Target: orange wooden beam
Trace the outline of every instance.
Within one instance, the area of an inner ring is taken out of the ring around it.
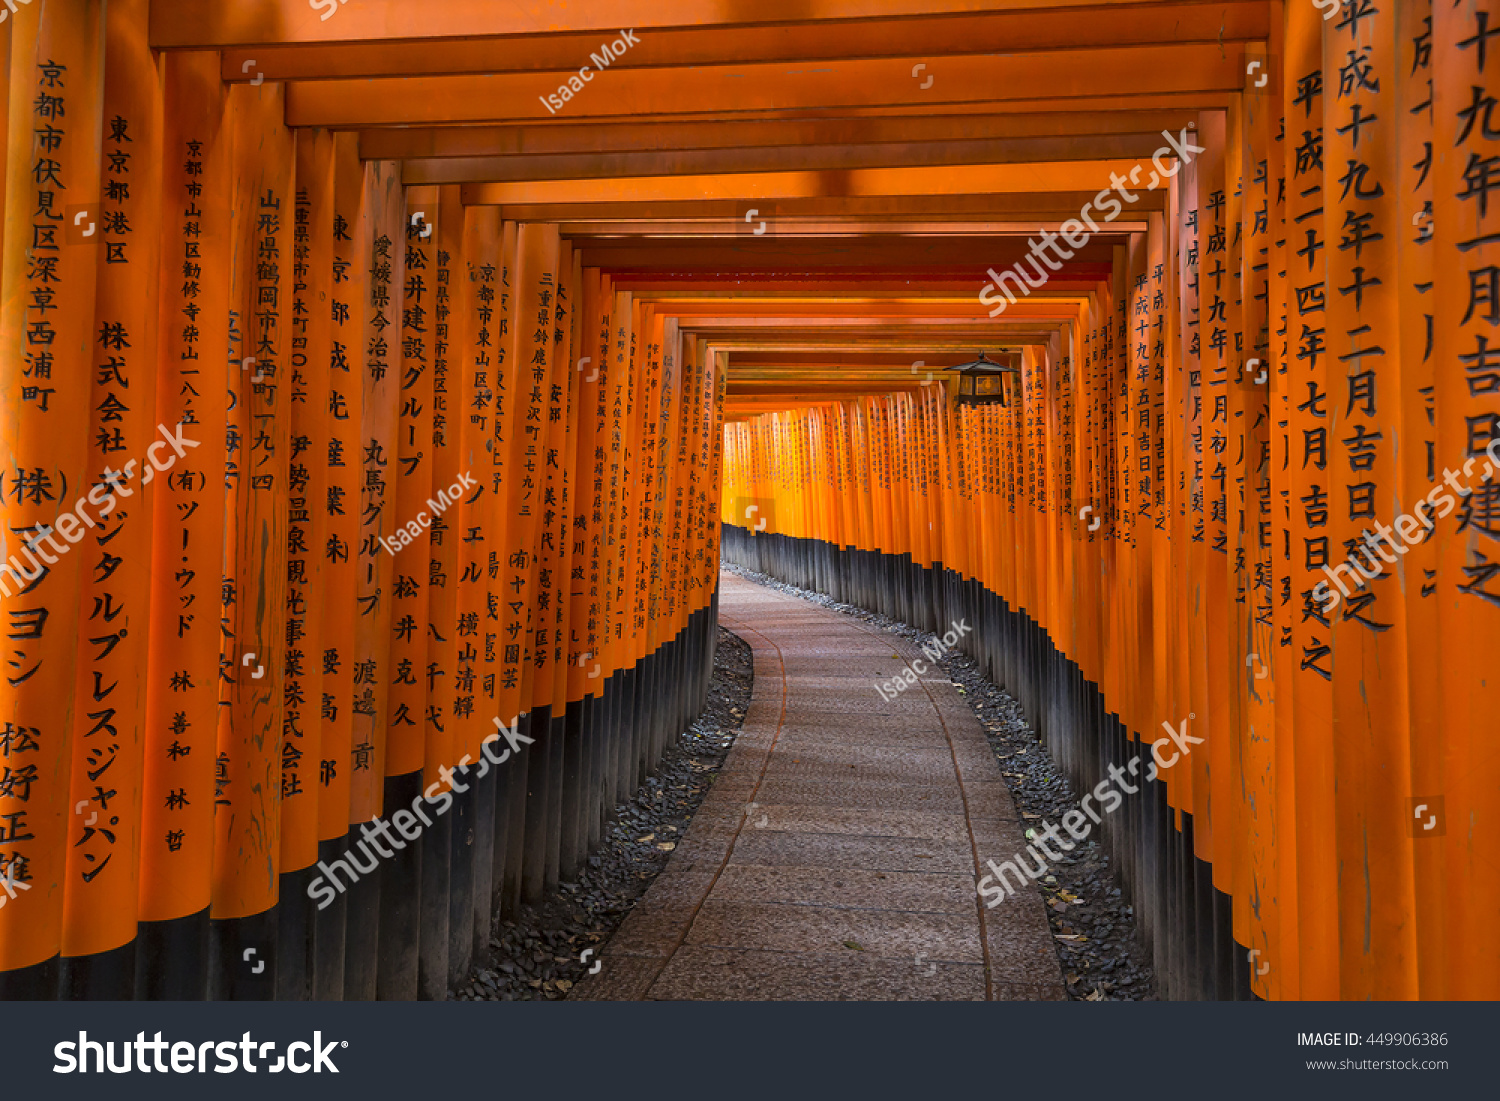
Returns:
[[[606,180],[562,180],[494,182],[465,187],[465,203],[485,205],[549,202],[608,202],[628,198],[647,201],[789,199],[819,196],[961,195],[983,193],[1024,192],[1052,189],[1082,192],[1091,196],[1110,185],[1111,172],[1127,177],[1139,161],[1080,160],[1012,165],[973,164],[937,167],[870,168],[847,171],[793,171],[737,174],[730,176],[625,177]]]
[[[1000,114],[971,113],[927,113],[912,117],[867,116],[638,122],[632,119],[587,121],[557,119],[522,125],[472,125],[366,129],[360,132],[361,154],[369,159],[470,158],[624,152],[646,149],[673,151],[765,147],[880,144],[1115,134],[1158,134],[1164,129],[1181,127],[1186,121],[1181,110],[1116,110],[1105,111],[1041,110]]]
[[[1079,50],[1007,57],[1001,65],[990,56],[950,58],[943,64],[954,71],[939,95],[913,79],[910,58],[832,61],[816,70],[788,67],[786,61],[695,69],[688,80],[674,69],[589,71],[576,94],[551,106],[543,99],[577,74],[576,68],[550,73],[307,81],[288,84],[288,125],[346,127],[568,118],[667,116],[689,112],[736,113],[838,107],[915,107],[922,115],[947,104],[1045,100],[1052,103],[1078,97],[1225,92],[1237,91],[1245,84],[1244,45],[1186,45]]]
[[[943,69],[935,60],[949,55],[991,53],[1007,56],[1028,51],[1113,45],[1264,40],[1270,31],[1266,5],[1259,0],[1234,0],[1228,3],[1162,4],[1098,8],[1083,20],[1075,9],[1007,11],[775,26],[683,27],[654,30],[616,64],[623,68],[704,66],[732,61],[806,62],[857,57],[928,58],[934,79],[943,79]],[[575,70],[601,42],[597,30],[517,37],[496,34],[438,41],[364,41],[292,46],[230,48],[222,53],[224,81],[286,80]]]
[[[715,0],[614,0],[609,4],[575,5],[563,10],[549,0],[515,0],[499,6],[490,0],[446,0],[439,4],[411,4],[403,0],[358,0],[347,5],[327,0],[257,0],[252,4],[204,4],[196,0],[152,0],[150,24],[151,45],[158,48],[217,47],[286,43],[386,42],[500,35],[543,35],[579,31],[618,32],[620,28],[647,30],[654,28],[732,27],[785,23],[838,23],[854,27],[861,20],[1028,11],[1036,7],[1035,0],[766,0],[740,12]],[[1115,8],[1135,13],[1154,9],[1149,0],[1107,0],[1055,9],[1081,20]]]

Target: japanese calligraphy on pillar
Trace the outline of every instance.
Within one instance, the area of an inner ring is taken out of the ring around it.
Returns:
[[[440,189],[431,274],[431,378],[430,489],[436,492],[452,485],[459,475],[459,450],[450,415],[451,362],[461,339],[453,291],[456,260],[461,262],[464,214],[456,187]],[[456,594],[457,556],[452,525],[445,514],[432,516],[427,547],[428,627],[424,676],[425,700],[425,733],[424,778],[429,784],[439,778],[436,769],[450,766],[463,755],[453,751],[451,714],[457,647],[455,628],[457,612]]]
[[[1500,345],[1494,340],[1500,315],[1500,119],[1494,118],[1500,53],[1500,16],[1492,3],[1433,4],[1433,88],[1434,314],[1437,423],[1437,478],[1454,491],[1458,506],[1445,516],[1445,493],[1434,490],[1439,562],[1435,582],[1442,667],[1441,716],[1445,757],[1444,785],[1451,823],[1456,803],[1463,822],[1492,823],[1500,811],[1500,773],[1492,721],[1499,702],[1486,644],[1500,619],[1500,498],[1492,470],[1500,445]],[[1463,901],[1447,910],[1447,935],[1455,947],[1447,953],[1448,998],[1478,998],[1500,968],[1500,952],[1487,936],[1483,916],[1500,906],[1500,884],[1492,870],[1500,865],[1500,846],[1488,827],[1457,830],[1448,827],[1445,886]]]
[[[405,213],[399,165],[393,162],[368,162],[365,175],[365,216],[355,242],[366,274],[363,336],[361,348],[363,403],[358,460],[360,468],[357,617],[355,631],[353,742],[350,760],[354,822],[379,815],[382,806],[387,742],[386,707],[391,684],[394,560],[385,548],[399,523],[392,483],[398,469],[395,456],[399,399],[399,349],[404,269]]]
[[[0,594],[7,600],[0,621],[0,899],[0,967],[28,966],[58,953],[67,853],[85,826],[70,816],[68,784],[45,779],[68,776],[78,711],[99,709],[74,697],[78,663],[99,652],[79,653],[75,641],[82,627],[78,582],[96,548],[68,554],[91,526],[62,531],[61,515],[104,513],[109,496],[102,492],[90,500],[86,472],[91,390],[96,351],[93,311],[101,249],[82,238],[83,223],[97,222],[98,209],[68,207],[66,200],[100,193],[100,5],[49,6],[25,21],[16,18],[11,32],[11,121],[8,138],[3,284],[8,290],[0,320],[0,396],[9,412],[0,422]],[[95,869],[112,847],[98,832],[88,842]]]
[[[148,657],[152,531],[151,499],[187,447],[181,425],[155,429],[158,319],[155,286],[161,249],[159,205],[162,155],[156,65],[141,42],[146,6],[137,0],[113,6],[107,13],[103,192],[99,216],[103,233],[94,320],[94,369],[90,388],[91,424],[85,475],[94,496],[104,496],[118,480],[113,513],[93,524],[85,513],[58,519],[58,533],[86,554],[82,593],[74,741],[71,802],[74,809],[65,898],[63,954],[82,955],[118,947],[134,938],[139,895],[145,681],[139,674]]]
[[[225,501],[224,485],[229,289],[228,271],[213,260],[227,253],[229,238],[229,144],[216,54],[175,52],[165,57],[165,114],[160,301],[160,347],[154,423],[179,426],[199,444],[156,483],[153,506],[156,561],[170,563],[151,585],[151,648],[146,670],[141,919],[166,920],[202,910],[209,902],[219,681],[219,618]]]
[[[554,314],[559,283],[557,276],[558,242],[555,228],[529,224],[520,227],[517,242],[517,279],[521,294],[516,306],[517,344],[522,353],[517,362],[517,439],[520,460],[512,470],[522,487],[510,542],[513,552],[525,552],[529,562],[515,576],[523,585],[506,594],[507,601],[520,597],[526,600],[521,679],[522,706],[527,708],[550,701],[533,698],[533,689],[551,654],[553,608],[541,609],[539,598],[544,579],[550,585],[551,572],[544,546],[550,509],[547,499],[548,397],[554,353]]]
[[[322,725],[318,771],[321,839],[343,836],[351,820],[351,778],[356,757],[354,751],[355,639],[359,566],[363,389],[361,362],[366,266],[360,259],[355,232],[364,220],[364,168],[359,159],[356,134],[340,133],[334,136],[334,206],[331,229],[330,335],[326,405],[327,450],[311,459],[324,462],[326,473],[325,524],[321,576],[328,613],[324,620],[321,658],[322,694],[319,715]]]
[[[1399,236],[1393,229],[1397,206],[1397,39],[1393,5],[1366,3],[1347,6],[1323,38],[1326,265],[1325,310],[1328,351],[1329,508],[1332,570],[1350,590],[1332,612],[1334,713],[1342,717],[1333,729],[1337,790],[1335,810],[1339,850],[1370,844],[1372,856],[1357,874],[1341,877],[1339,899],[1341,938],[1341,996],[1365,999],[1414,997],[1414,969],[1375,965],[1375,958],[1410,958],[1416,947],[1411,923],[1410,864],[1404,851],[1405,823],[1372,808],[1399,805],[1409,791],[1406,763],[1409,743],[1404,710],[1406,623],[1395,570],[1402,544],[1386,544],[1400,492],[1397,459],[1401,378],[1397,259]],[[1380,948],[1374,955],[1361,946],[1366,940]]]
[[[280,852],[281,752],[284,718],[287,581],[282,549],[287,545],[287,483],[290,425],[284,354],[289,342],[290,261],[292,252],[294,141],[284,125],[284,90],[279,86],[240,86],[229,92],[229,116],[233,134],[230,310],[238,312],[238,346],[231,349],[238,366],[229,382],[238,460],[229,500],[234,510],[229,532],[221,685],[222,712],[218,736],[217,805],[231,810],[216,814],[214,915],[227,918],[263,912],[275,903]]]
[[[464,239],[465,295],[468,333],[460,382],[460,474],[488,466],[495,447],[497,354],[501,277],[498,213],[490,208],[466,209]],[[498,539],[490,521],[500,518],[495,504],[497,483],[485,478],[464,489],[455,512],[458,543],[457,646],[453,710],[460,745],[468,752],[484,735],[478,732],[496,685],[484,683],[485,670],[486,634],[495,635],[496,628],[486,629],[490,614],[499,622],[498,596],[491,591],[486,548]]]
[[[390,694],[387,703],[388,742],[386,775],[404,775],[422,768],[424,756],[425,663],[429,616],[428,568],[431,560],[428,534],[431,512],[425,504],[432,491],[432,374],[430,361],[436,249],[437,189],[421,188],[407,191],[405,210],[405,275],[401,308],[401,376],[395,459],[395,534],[400,546],[395,553],[395,578],[392,586]]]
[[[328,131],[300,131],[297,136],[297,188],[294,205],[292,272],[287,370],[291,422],[288,461],[287,615],[281,784],[283,805],[283,867],[293,871],[313,863],[322,831],[320,764],[323,756],[322,677],[326,614],[323,581],[326,545],[330,529],[327,502],[331,482],[326,459],[331,439],[328,400],[333,321],[328,308],[333,289],[334,139]]]

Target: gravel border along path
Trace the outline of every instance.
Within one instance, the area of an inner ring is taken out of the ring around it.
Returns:
[[[664,866],[723,764],[748,708],[753,680],[753,655],[748,645],[732,633],[720,627],[714,671],[704,711],[679,740],[668,748],[657,768],[629,803],[619,805],[597,851],[589,857],[577,882],[561,884],[556,892],[536,906],[523,906],[515,917],[497,919],[492,931],[490,959],[475,969],[467,983],[449,992],[449,1000],[560,1000],[590,966],[579,961],[584,949],[598,949],[613,934]]]

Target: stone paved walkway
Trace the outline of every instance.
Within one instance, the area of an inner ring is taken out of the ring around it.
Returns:
[[[1003,861],[1025,847],[1021,828],[995,759],[967,703],[938,672],[890,701],[875,689],[921,655],[917,646],[854,619],[725,573],[722,577],[721,622],[754,648],[755,684],[749,712],[726,765],[665,869],[601,953],[602,970],[576,987],[573,997],[586,999],[999,1000],[1063,999],[1062,975],[1039,893],[1019,893],[988,910],[974,889],[986,860]]]

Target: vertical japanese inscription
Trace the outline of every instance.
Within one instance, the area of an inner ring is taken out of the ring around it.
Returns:
[[[95,5],[53,6],[12,24],[8,147],[3,282],[7,289],[0,321],[0,400],[8,410],[0,425],[0,759],[0,969],[37,963],[59,951],[66,853],[77,836],[66,807],[73,734],[84,706],[73,698],[79,660],[79,574],[88,567],[84,553],[67,554],[56,538],[61,513],[92,514],[102,500],[88,501],[85,470],[91,371],[95,346],[91,329],[100,248],[74,244],[68,233],[73,212],[97,222],[97,207],[68,212],[66,201],[99,194],[101,14]]]

